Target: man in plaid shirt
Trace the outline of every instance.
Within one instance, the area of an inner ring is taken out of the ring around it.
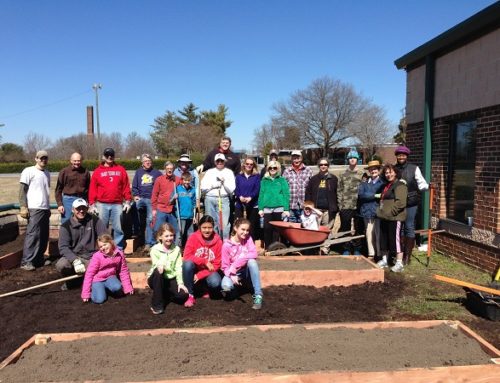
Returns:
[[[302,213],[302,210],[305,197],[305,192],[310,179],[312,176],[312,170],[306,167],[303,162],[301,150],[295,150],[291,152],[292,165],[285,169],[283,176],[288,182],[290,190],[290,222],[300,223],[301,221],[300,217]]]

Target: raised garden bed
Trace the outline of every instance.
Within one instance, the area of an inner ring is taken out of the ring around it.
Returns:
[[[500,375],[500,352],[459,322],[443,321],[396,322],[258,326],[240,327],[147,330],[98,333],[50,334],[34,336],[0,365],[0,381],[18,382],[63,381],[163,381],[167,379],[182,381],[217,381],[221,382],[278,380],[288,382],[310,379],[314,381],[336,381],[349,377],[349,382],[362,382],[379,378],[385,382],[442,381],[492,382]]]
[[[354,256],[283,256],[281,257],[259,257],[258,261],[261,274],[262,287],[277,285],[297,285],[321,287],[326,286],[347,286],[369,282],[384,282],[384,271],[376,267],[374,263],[364,257]],[[134,286],[141,288],[146,287],[146,273],[150,266],[149,259],[139,258],[127,258]]]

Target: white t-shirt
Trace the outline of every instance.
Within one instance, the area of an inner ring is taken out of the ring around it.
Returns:
[[[318,216],[313,212],[310,212],[312,213],[308,216],[306,216],[303,212],[301,215],[301,219],[302,225],[305,229],[314,230],[319,230],[318,220]]]
[[[28,209],[43,209],[47,210],[50,209],[50,173],[46,170],[38,170],[35,165],[24,169],[21,174],[20,183],[28,185],[27,199]]]

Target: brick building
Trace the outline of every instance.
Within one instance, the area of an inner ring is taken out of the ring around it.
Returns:
[[[497,2],[396,60],[395,64],[398,69],[405,69],[407,76],[406,115],[407,129],[406,134],[407,144],[412,150],[411,161],[423,168],[425,179],[430,179],[435,190],[430,221],[433,228],[446,229],[445,233],[433,237],[433,246],[444,253],[483,270],[494,271],[500,263],[500,2]],[[429,211],[429,192],[425,195],[422,211]],[[429,217],[423,216],[423,222],[429,222]]]

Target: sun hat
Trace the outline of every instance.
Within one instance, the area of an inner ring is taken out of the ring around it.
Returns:
[[[83,199],[82,198],[78,198],[72,202],[72,208],[77,209],[79,207],[83,206],[88,207],[88,206],[87,202]]]
[[[395,150],[395,155],[399,154],[403,154],[410,155],[411,151],[410,150],[407,146],[403,145],[399,145]]]
[[[381,166],[380,162],[377,160],[372,160],[371,162],[370,160],[365,168],[365,169],[369,170],[371,168],[380,168]]]
[[[178,162],[187,162],[192,163],[192,159],[191,161],[189,154],[181,154],[181,155],[177,161]]]
[[[225,155],[221,153],[217,153],[215,156],[214,161],[216,162],[217,160],[221,160],[226,161],[226,159]]]

